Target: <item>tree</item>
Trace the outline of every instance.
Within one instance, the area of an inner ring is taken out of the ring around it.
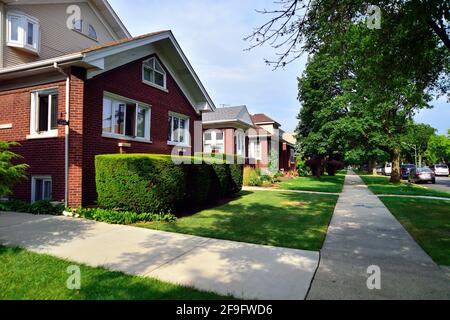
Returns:
[[[428,144],[428,148],[426,152],[426,155],[431,164],[436,164],[441,162],[446,163],[450,162],[450,138],[446,136],[442,135],[443,136],[432,136]]]
[[[0,141],[0,195],[7,195],[11,193],[13,185],[25,177],[25,172],[28,167],[26,164],[22,164],[14,165],[12,160],[20,158],[20,156],[10,151],[10,147],[19,145],[16,143],[7,142],[3,141]]]
[[[429,125],[425,124],[417,124],[412,122],[408,124],[406,134],[401,138],[402,146],[402,154],[406,156],[408,162],[416,164],[420,164],[422,163],[427,151],[430,138],[436,134],[437,130]]]
[[[378,30],[369,29],[364,21],[368,18],[366,1],[328,1],[313,1],[308,6],[297,35],[305,42],[301,50],[309,52],[312,57],[309,64],[318,63],[331,64],[332,71],[336,71],[333,63],[338,63],[337,69],[344,73],[326,72],[326,66],[316,66],[311,69],[324,70],[331,78],[321,84],[332,86],[321,91],[329,97],[327,106],[325,96],[317,98],[317,103],[309,96],[320,90],[313,86],[300,91],[302,107],[307,109],[300,118],[304,119],[303,124],[308,122],[306,131],[300,123],[299,132],[307,132],[309,144],[316,147],[320,153],[333,151],[341,153],[352,147],[368,145],[370,149],[379,149],[389,154],[393,165],[392,182],[400,182],[401,137],[407,132],[407,125],[417,110],[428,107],[433,95],[447,91],[449,87],[449,51],[443,48],[439,39],[417,11],[417,6],[408,1],[400,1],[394,5],[390,2],[375,1],[382,8],[383,18],[382,28]],[[305,97],[313,101],[312,105],[305,107]],[[425,6],[425,14],[431,14],[433,10]],[[319,77],[307,70],[306,76]],[[333,109],[344,113],[329,113]],[[300,86],[308,85],[308,81],[303,81]],[[286,33],[293,31],[287,27]],[[327,117],[333,120],[325,121]]]
[[[392,0],[330,0],[326,1],[314,0],[280,0],[275,2],[277,8],[270,10],[255,10],[259,13],[268,16],[267,22],[255,28],[253,32],[243,40],[251,42],[249,50],[265,45],[270,45],[276,52],[276,59],[266,59],[266,63],[276,68],[283,67],[297,59],[305,52],[311,53],[315,51],[320,43],[314,36],[319,32],[323,35],[331,35],[335,32],[332,25],[347,18],[360,19],[367,17],[367,13],[375,6],[382,8],[395,8],[401,11],[408,12],[409,19],[415,23],[409,25],[412,32],[417,25],[428,28],[441,40],[448,50],[450,50],[450,37],[448,31],[448,22],[450,18],[450,0],[424,0],[420,1],[410,0],[402,0],[393,2]],[[330,23],[329,28],[324,29],[324,24]]]

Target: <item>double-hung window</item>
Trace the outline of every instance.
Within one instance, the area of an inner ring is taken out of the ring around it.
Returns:
[[[51,201],[52,199],[52,178],[49,176],[33,176],[32,179],[32,199],[31,199],[33,203],[37,201],[46,200]]]
[[[209,130],[204,133],[204,152],[206,153],[213,154],[217,154],[217,153],[221,154],[225,153],[224,134],[224,132],[220,130]]]
[[[7,46],[13,47],[28,51],[39,55],[40,43],[40,30],[39,21],[36,19],[23,13],[14,11],[7,14]]]
[[[150,85],[155,86],[158,88],[166,90],[167,89],[166,82],[166,73],[165,71],[157,59],[154,57],[150,59],[143,62],[143,82]]]
[[[30,136],[34,137],[37,136],[52,137],[58,135],[58,90],[51,90],[39,91],[31,93],[31,111]]]
[[[173,113],[169,113],[168,120],[168,143],[171,144],[189,145],[190,141],[189,128],[189,118],[186,116]]]
[[[148,142],[151,140],[150,135],[151,111],[150,106],[142,103],[112,95],[105,95],[103,101],[103,136],[107,137],[132,139],[141,140]]]

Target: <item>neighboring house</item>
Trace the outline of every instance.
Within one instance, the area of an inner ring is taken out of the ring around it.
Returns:
[[[170,154],[174,151],[189,154],[193,151],[194,121],[201,121],[201,112],[215,110],[215,106],[171,32],[163,31],[132,38],[107,2],[98,0],[86,1],[24,1],[0,1],[0,49],[0,140],[18,141],[22,146],[13,149],[24,157],[23,161],[30,165],[29,179],[15,188],[14,197],[28,201],[46,200],[65,201],[67,206],[74,207],[94,204],[97,198],[95,186],[95,155],[118,152]],[[66,10],[71,5],[78,5],[81,9],[81,21],[73,21],[69,30],[65,24],[69,16]]]
[[[265,171],[269,170],[270,162],[276,160],[276,156],[278,156],[278,168],[282,171],[290,171],[295,169],[295,141],[289,138],[281,128],[281,124],[264,114],[257,114],[252,116],[252,120],[256,127],[257,133],[249,136],[249,157],[258,160],[258,166]],[[278,155],[273,154],[273,150],[278,150]]]
[[[248,111],[246,106],[239,106],[235,107],[217,108],[214,112],[204,112],[202,116],[203,126],[203,149],[205,153],[215,153],[236,154],[245,158],[248,158],[248,146],[247,133],[249,129],[255,129],[251,116]]]

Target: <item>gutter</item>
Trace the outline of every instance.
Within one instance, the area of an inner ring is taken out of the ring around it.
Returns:
[[[30,69],[34,69],[42,67],[48,67],[57,64],[70,62],[80,60],[85,56],[81,53],[76,53],[60,57],[54,58],[20,65],[1,69],[0,71],[0,75],[21,71],[25,71]],[[65,77],[68,75],[64,73]]]
[[[66,208],[68,207],[69,183],[69,137],[70,129],[69,131],[70,117],[70,76],[66,73],[59,67],[57,62],[54,62],[53,67],[59,72],[66,77],[66,83],[65,90],[66,88],[65,99],[65,115],[66,113],[65,120],[65,188],[64,195],[65,193],[64,203]]]

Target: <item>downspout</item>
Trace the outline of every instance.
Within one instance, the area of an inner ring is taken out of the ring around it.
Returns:
[[[4,8],[5,8],[4,4],[0,1],[0,69],[4,67],[4,49],[6,42],[5,40],[7,36],[6,33],[6,17]]]
[[[64,191],[65,196],[64,203],[66,208],[68,207],[69,183],[69,137],[70,129],[69,131],[70,119],[70,76],[61,69],[55,61],[54,68],[59,72],[66,77],[66,84],[65,89],[66,87],[65,100],[65,193]]]

